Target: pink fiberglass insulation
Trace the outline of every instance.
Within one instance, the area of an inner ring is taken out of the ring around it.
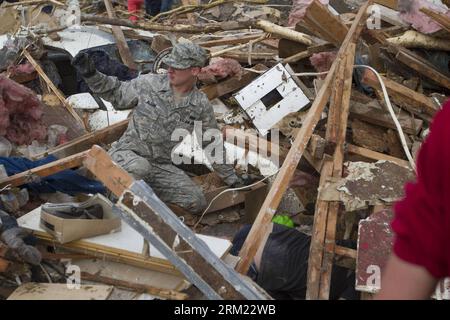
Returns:
[[[202,68],[201,72],[198,77],[202,82],[209,83],[215,83],[218,79],[222,79],[231,76],[236,76],[240,78],[242,74],[242,70],[241,66],[239,62],[233,59],[213,58],[210,63],[207,67]]]
[[[328,52],[322,52],[313,54],[310,58],[310,61],[313,66],[317,71],[318,72],[323,72],[328,71],[336,58],[338,52],[334,51],[330,51]],[[320,77],[325,78],[326,74]]]
[[[420,8],[428,8],[434,11],[442,13],[450,17],[450,10],[444,5],[435,4],[425,0],[399,0],[398,5],[399,12],[399,17],[405,22],[411,24],[413,28],[420,32],[427,34],[436,32],[442,29],[442,26],[429,17],[425,14],[420,11]]]
[[[295,26],[303,17],[305,15],[306,9],[313,1],[314,0],[293,0],[292,8],[291,9],[288,20],[288,26]],[[329,4],[329,0],[320,0],[321,4],[327,5]]]
[[[26,62],[26,63],[18,65],[11,66],[8,70],[11,72],[11,75],[26,74],[30,74],[36,71],[34,67],[28,62]]]
[[[47,127],[42,123],[41,118],[43,114],[43,106],[33,91],[0,74],[0,136],[4,136],[10,141],[19,145],[25,144],[29,144],[34,140],[42,141],[47,135]]]

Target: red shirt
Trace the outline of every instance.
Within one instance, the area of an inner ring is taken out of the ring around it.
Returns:
[[[417,161],[417,181],[413,183],[408,183],[405,188],[405,198],[395,205],[395,216],[391,226],[395,232],[394,245],[394,252],[401,259],[407,262],[425,267],[436,279],[450,276],[450,99],[444,105],[441,111],[437,113],[432,123],[430,133],[421,148]]]

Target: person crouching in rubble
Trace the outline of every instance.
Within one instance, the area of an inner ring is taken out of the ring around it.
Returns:
[[[119,110],[134,108],[127,130],[119,140],[113,144],[109,153],[112,159],[136,179],[146,181],[162,201],[195,214],[202,213],[207,204],[201,188],[192,181],[187,174],[172,163],[171,152],[179,142],[170,140],[174,129],[185,129],[189,132],[193,132],[195,122],[201,122],[203,132],[211,128],[218,129],[212,106],[206,95],[198,90],[196,86],[198,75],[207,62],[208,56],[205,50],[199,46],[190,42],[176,44],[169,55],[162,60],[169,66],[168,74],[147,74],[126,82],[121,82],[115,77],[105,75],[96,70],[94,62],[86,53],[80,53],[73,59],[72,64],[80,73],[93,93],[110,102]],[[232,165],[212,163],[213,168],[226,184],[231,187],[242,186],[247,182],[241,177],[237,176]],[[223,146],[222,141],[217,141]]]

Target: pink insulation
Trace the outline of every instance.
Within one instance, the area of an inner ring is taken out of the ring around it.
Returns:
[[[225,78],[229,76],[237,76],[240,78],[242,74],[242,69],[240,63],[237,61],[232,59],[216,58],[212,58],[209,66],[202,68],[202,70],[198,77],[202,82],[209,83],[213,83],[217,82],[217,80]]]
[[[4,136],[10,141],[19,145],[25,144],[29,144],[34,140],[44,140],[47,134],[47,128],[40,120],[43,114],[43,105],[33,91],[0,74],[0,136]]]
[[[338,52],[334,51],[330,51],[328,52],[322,52],[313,54],[310,58],[310,61],[313,66],[317,71],[318,72],[323,72],[328,71],[336,58]],[[325,75],[320,78],[323,78],[327,75]]]
[[[314,1],[312,0],[293,0],[292,8],[291,9],[288,20],[288,26],[295,26],[303,17],[306,11],[306,8]],[[327,5],[329,4],[329,0],[320,0],[321,4]]]
[[[30,74],[36,71],[34,67],[28,62],[23,64],[10,66],[8,70],[11,72],[11,75],[28,74]]]
[[[425,7],[437,12],[443,13],[450,17],[450,11],[445,5],[441,5],[435,4],[430,1],[424,0],[399,0],[398,4],[399,16],[404,22],[411,24],[413,28],[420,32],[427,34],[436,32],[442,29],[442,26],[429,17],[425,14],[420,11],[420,8]]]

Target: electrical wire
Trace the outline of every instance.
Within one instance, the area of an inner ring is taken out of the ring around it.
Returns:
[[[264,181],[273,176],[277,174],[280,170],[279,168],[277,171],[272,174],[267,176],[260,180],[247,186],[240,187],[236,188],[231,188],[224,190],[217,195],[212,199],[207,207],[203,212],[199,219],[196,223],[193,228],[196,229],[196,228],[215,200],[217,199],[224,194],[228,192],[230,192],[248,189],[253,187],[260,183],[264,182]]]

